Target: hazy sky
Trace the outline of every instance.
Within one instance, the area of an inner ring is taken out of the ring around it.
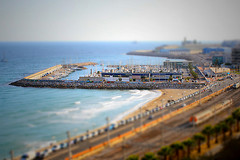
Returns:
[[[171,41],[182,40],[185,36],[189,39],[209,40],[240,39],[240,8],[240,0],[0,0],[0,41],[93,41],[131,41],[135,40],[142,41]]]

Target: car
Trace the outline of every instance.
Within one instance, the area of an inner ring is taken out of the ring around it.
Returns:
[[[153,115],[151,115],[153,114],[149,115],[148,120],[152,120],[153,119]]]
[[[100,134],[104,133],[104,129],[98,129],[98,134]]]
[[[60,149],[60,145],[55,145],[52,147],[52,151],[55,152]]]
[[[61,143],[60,145],[60,149],[62,149],[66,148],[67,144],[68,143]]]
[[[90,134],[92,134],[92,138],[93,137],[98,135],[98,131],[94,131]]]
[[[80,139],[80,141],[83,141],[87,139],[87,136],[81,136]]]

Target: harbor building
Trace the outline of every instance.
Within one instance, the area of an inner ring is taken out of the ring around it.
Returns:
[[[230,69],[229,68],[225,68],[221,67],[223,68],[215,67],[211,67],[207,69],[205,69],[203,73],[206,75],[204,76],[211,77],[217,77],[226,75],[230,73]]]
[[[101,73],[103,79],[104,77],[105,81],[116,82],[114,81],[131,82],[141,82],[158,81],[165,81],[170,79],[171,78],[173,80],[178,80],[182,79],[182,74],[180,73]]]
[[[194,62],[190,61],[173,61],[165,60],[163,64],[164,68],[166,68],[171,69],[169,68],[174,69],[188,68],[189,64],[191,64]]]
[[[225,62],[225,61],[223,56],[213,56],[212,59],[212,64],[215,65],[219,66]]]

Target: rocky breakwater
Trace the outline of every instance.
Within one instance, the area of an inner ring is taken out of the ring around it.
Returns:
[[[124,82],[116,82],[112,83],[102,82],[96,82],[88,83],[83,81],[67,80],[35,80],[21,79],[21,80],[11,83],[10,85],[25,87],[49,88],[69,88],[90,89],[116,89],[120,90],[137,89],[146,89],[150,90],[161,89],[169,89],[167,88],[174,89],[195,89],[203,87],[206,84],[200,83],[177,83],[165,82],[161,83],[149,82],[142,83],[144,82],[132,82],[128,83]]]
[[[157,52],[153,50],[149,51],[143,52],[136,51],[128,52],[127,55],[131,55],[144,56],[159,57],[165,57],[171,59],[181,59],[190,60],[194,60],[194,55],[182,53],[183,54],[177,54],[163,53]]]

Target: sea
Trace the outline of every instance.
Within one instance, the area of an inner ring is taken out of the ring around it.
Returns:
[[[156,57],[130,56],[125,53],[136,50],[151,50],[161,45],[168,44],[180,44],[180,42],[0,42],[0,59],[4,59],[6,62],[0,62],[0,159],[6,158],[10,157],[9,153],[12,149],[15,155],[21,155],[25,153],[50,144],[67,138],[66,132],[70,131],[71,137],[106,124],[106,117],[109,117],[111,122],[119,120],[124,116],[137,109],[149,101],[162,94],[160,91],[141,90],[97,90],[75,89],[32,88],[10,86],[9,83],[16,81],[24,77],[55,65],[60,64],[64,64],[86,62],[95,62],[99,64],[95,66],[87,66],[87,70],[77,71],[64,78],[77,80],[81,76],[90,74],[90,70],[95,71],[105,69],[107,65],[114,64],[127,64],[131,65],[138,64],[162,64],[168,58]]]

